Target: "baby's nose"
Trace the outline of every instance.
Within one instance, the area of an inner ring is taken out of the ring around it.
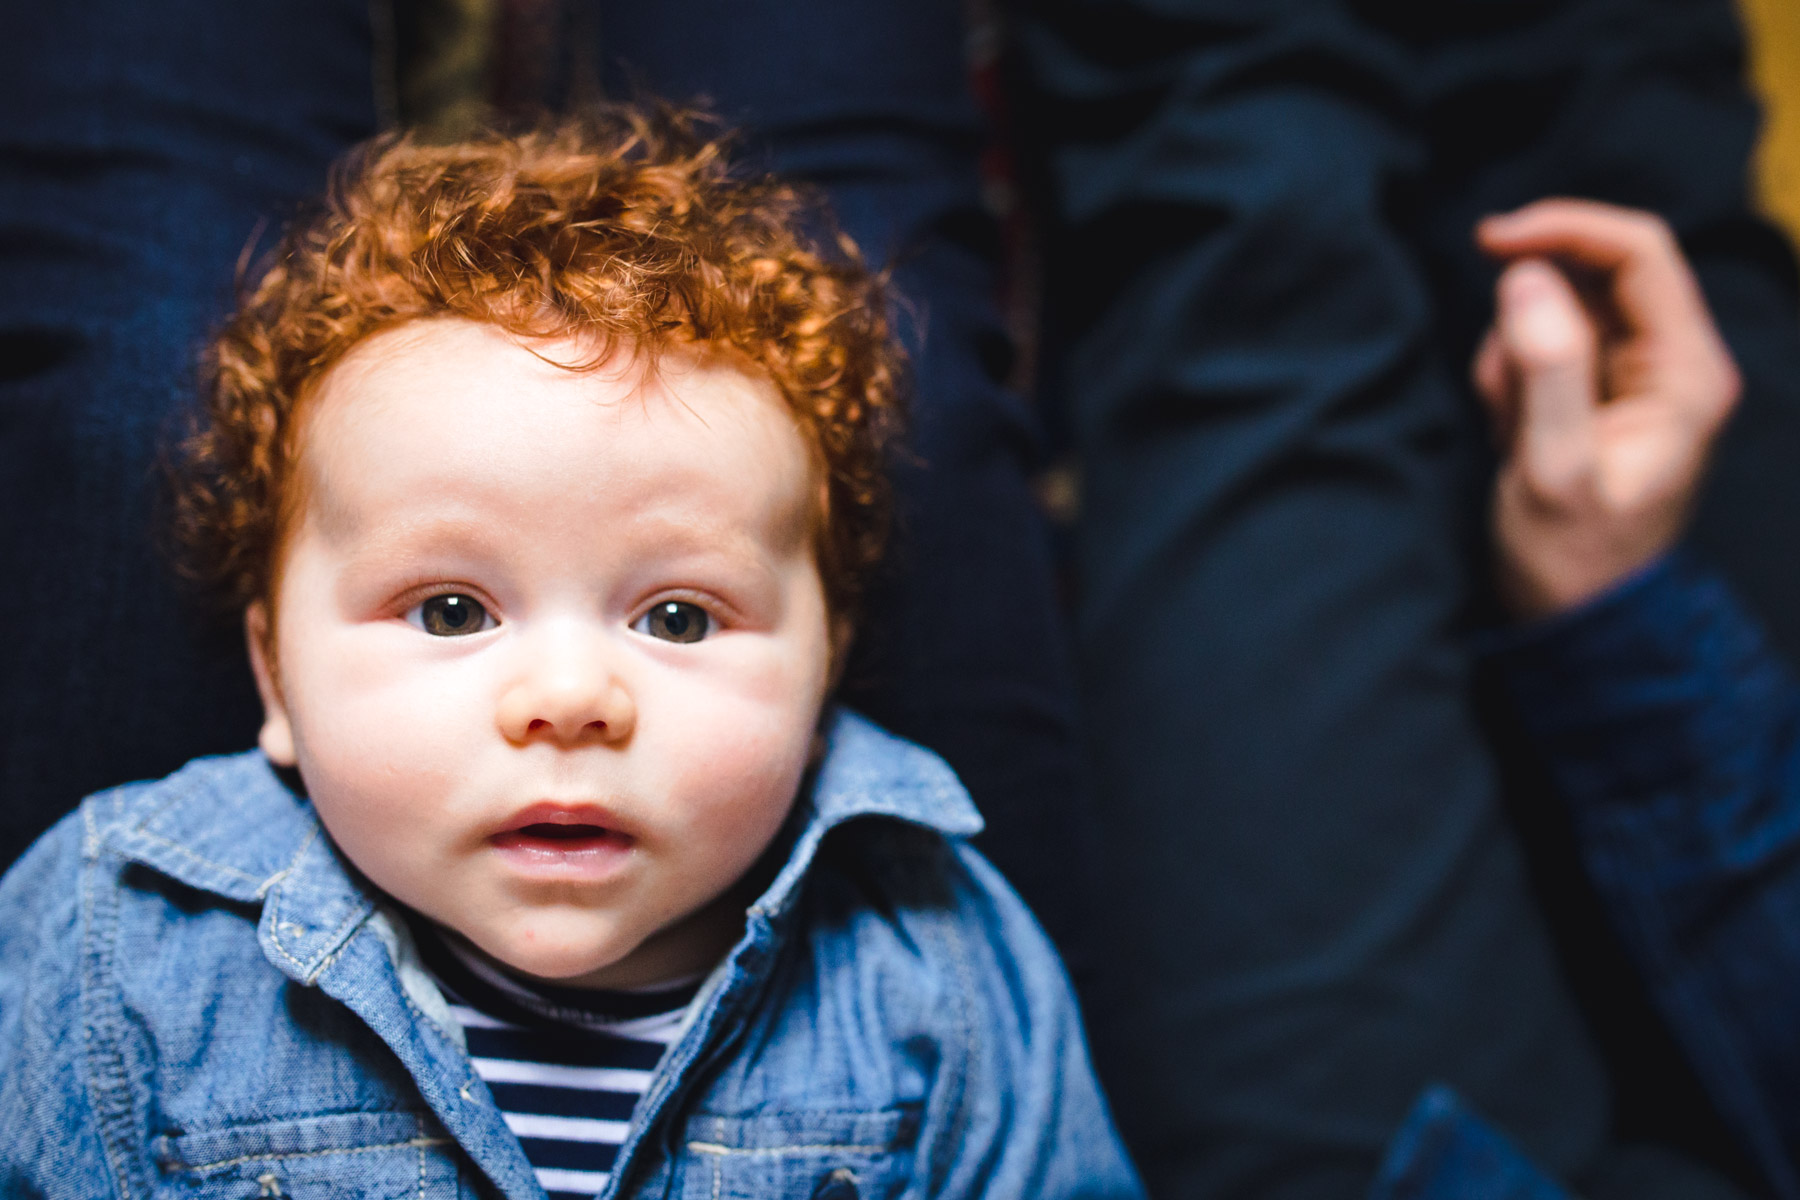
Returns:
[[[598,648],[579,638],[581,645],[557,644],[539,647],[525,668],[500,696],[497,717],[502,733],[515,744],[543,738],[570,745],[586,741],[619,742],[629,738],[635,723],[635,704],[629,689]]]

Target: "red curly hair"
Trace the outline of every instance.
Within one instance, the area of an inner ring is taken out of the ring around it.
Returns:
[[[485,322],[524,339],[579,338],[596,347],[595,365],[617,346],[648,356],[682,347],[725,352],[774,382],[816,458],[824,483],[814,538],[818,566],[833,615],[852,614],[885,542],[889,510],[885,456],[899,419],[900,354],[889,329],[886,285],[844,236],[816,233],[831,228],[821,205],[791,184],[732,170],[721,138],[703,115],[666,108],[618,105],[512,136],[494,134],[442,146],[395,134],[371,141],[338,165],[320,211],[295,226],[206,353],[202,411],[176,457],[172,474],[173,533],[184,570],[238,608],[271,595],[283,536],[299,505],[293,484],[300,412],[311,389],[353,346],[376,333],[416,319],[450,316]]]

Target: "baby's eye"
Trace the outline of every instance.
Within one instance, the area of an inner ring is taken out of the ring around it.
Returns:
[[[657,604],[635,621],[632,626],[634,631],[664,640],[680,643],[700,642],[711,631],[712,623],[710,615],[698,605],[684,601],[666,601]]]
[[[406,620],[429,634],[445,637],[453,637],[477,633],[494,627],[496,623],[482,604],[466,594],[448,593],[430,597],[404,614]]]

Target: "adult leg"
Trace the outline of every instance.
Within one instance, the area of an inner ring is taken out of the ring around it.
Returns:
[[[0,668],[0,859],[6,863],[86,792],[133,778],[163,774],[196,754],[243,748],[254,740],[258,711],[237,630],[214,631],[188,613],[154,547],[155,448],[191,395],[198,343],[229,305],[234,265],[261,221],[281,222],[296,199],[320,191],[327,162],[374,129],[373,38],[368,0],[282,0],[252,4],[186,0],[157,4],[97,0],[79,5],[25,5],[10,13],[0,52],[0,511],[0,560],[13,598],[14,628]]]
[[[1384,1143],[1423,1084],[1446,1080],[1556,1174],[1579,1175],[1599,1154],[1608,1122],[1607,1081],[1555,964],[1470,706],[1467,664],[1454,632],[1467,584],[1459,526],[1461,390],[1434,344],[1432,294],[1396,207],[1425,159],[1406,58],[1345,3],[1044,1],[1023,14],[1021,42],[1037,92],[1034,126],[1060,210],[1049,252],[1050,332],[1083,476],[1078,637],[1103,831],[1102,989],[1090,1011],[1099,1061],[1154,1195],[1346,1198],[1363,1194]]]
[[[1443,343],[1462,361],[1490,316],[1494,267],[1475,253],[1468,232],[1477,218],[1547,195],[1589,196],[1660,212],[1677,230],[1745,376],[1744,401],[1716,456],[1710,489],[1699,510],[1692,549],[1722,566],[1793,656],[1800,646],[1800,472],[1800,320],[1791,255],[1779,236],[1753,213],[1746,187],[1758,116],[1742,84],[1742,46],[1734,6],[1724,0],[1668,5],[1636,0],[1560,0],[1545,5],[1443,6],[1422,19],[1417,7],[1397,3],[1364,8],[1417,56],[1432,164],[1414,225],[1440,301]],[[1517,768],[1510,803],[1527,828],[1538,879],[1576,984],[1619,1088],[1618,1136],[1622,1141],[1659,1140],[1735,1167],[1736,1150],[1675,1052],[1581,873],[1564,809],[1542,771],[1533,770],[1530,744],[1500,727],[1507,762]]]
[[[598,58],[609,93],[628,95],[634,83],[671,98],[708,97],[774,168],[822,187],[843,226],[875,265],[892,264],[903,307],[898,315],[912,359],[912,456],[899,473],[899,526],[892,566],[873,601],[847,687],[847,699],[892,729],[940,751],[962,775],[990,824],[981,842],[1066,947],[1078,911],[1069,841],[1085,778],[1075,730],[1073,676],[1055,603],[1044,531],[1025,478],[1037,449],[1032,415],[998,383],[1010,351],[993,309],[995,238],[978,192],[977,158],[985,136],[963,63],[964,5],[958,0],[807,0],[726,5],[676,0],[651,5],[605,0],[597,10]]]

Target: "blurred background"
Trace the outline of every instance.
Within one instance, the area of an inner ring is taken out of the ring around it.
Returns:
[[[1791,0],[1741,0],[1744,19],[1751,36],[1750,70],[1753,83],[1766,106],[1767,121],[1756,167],[1758,189],[1763,206],[1787,232],[1790,239],[1800,241],[1800,7]]]

